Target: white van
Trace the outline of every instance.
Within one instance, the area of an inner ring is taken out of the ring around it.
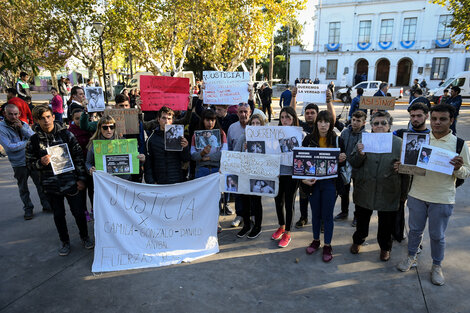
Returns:
[[[461,90],[460,95],[464,98],[470,98],[470,71],[464,71],[452,76],[448,79],[440,86],[437,88],[429,90],[426,95],[427,98],[434,103],[437,104],[440,97],[442,96],[445,89],[449,89],[454,86],[458,86]]]

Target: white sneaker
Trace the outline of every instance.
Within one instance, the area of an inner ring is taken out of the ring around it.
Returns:
[[[434,285],[436,285],[440,286],[444,285],[445,281],[442,270],[441,266],[433,264],[431,270],[431,280]]]
[[[234,220],[232,221],[231,226],[234,227],[238,227],[241,223],[243,220],[244,219],[240,216],[236,216]]]
[[[409,271],[412,267],[416,267],[417,265],[417,257],[415,256],[410,256],[408,255],[406,259],[405,259],[397,265],[397,269],[403,272],[405,272]]]

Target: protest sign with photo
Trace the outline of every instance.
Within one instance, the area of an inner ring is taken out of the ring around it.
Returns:
[[[165,150],[168,151],[181,151],[184,149],[181,145],[181,139],[184,135],[184,125],[165,125],[165,134],[164,132],[165,140]]]
[[[140,98],[142,111],[157,111],[164,106],[171,108],[173,110],[187,110],[189,99],[189,93],[190,85],[189,78],[184,78],[164,76],[140,76]]]
[[[281,175],[292,175],[292,152],[295,147],[300,147],[302,142],[303,132],[302,127],[288,126],[247,126],[245,130],[248,151],[250,151],[248,143],[255,142],[264,144],[259,144],[260,149],[264,150],[266,154],[281,154]]]
[[[378,153],[391,153],[392,151],[393,137],[393,133],[390,132],[386,133],[368,133],[364,132],[361,134],[362,138],[362,142],[364,146],[363,152]]]
[[[401,155],[400,164],[398,168],[398,172],[402,174],[414,175],[419,176],[425,176],[426,170],[416,166],[418,159],[420,149],[423,144],[429,144],[429,134],[410,132],[403,132],[403,138]]]
[[[56,175],[72,171],[75,169],[73,161],[71,157],[69,149],[67,144],[63,143],[58,145],[47,147],[47,152],[50,157],[50,162],[54,175]]]
[[[116,123],[116,133],[121,135],[134,134],[139,134],[139,119],[138,117],[139,113],[139,109],[118,109],[112,108],[114,109],[106,109],[104,113],[105,115],[109,115],[113,117]]]
[[[450,162],[454,157],[458,155],[456,152],[451,151],[425,144],[423,144],[419,152],[419,158],[418,156],[417,166],[424,169],[449,175],[453,175],[454,167]]]
[[[250,76],[249,72],[233,72],[211,71],[203,71],[204,88],[203,95],[203,100],[205,104],[235,105],[243,102],[247,102],[249,97],[248,85],[250,81]]]
[[[301,147],[293,149],[293,163],[292,178],[297,179],[307,179],[314,178],[318,180],[338,177],[338,169],[340,149],[338,148],[322,148]]]
[[[314,103],[326,103],[326,92],[328,88],[326,84],[297,84],[297,94],[296,101],[305,103],[309,102]]]
[[[104,272],[164,266],[188,262],[217,253],[219,249],[217,236],[218,208],[220,197],[218,190],[219,174],[215,173],[195,180],[177,184],[161,185],[140,184],[119,179],[103,172],[98,171],[93,174],[94,182],[94,188],[100,192],[94,192],[95,219],[94,223],[95,245],[92,272]]]
[[[102,88],[103,87],[85,87],[85,96],[87,100],[87,111],[90,112],[101,112],[105,110],[105,103],[104,94]]]
[[[216,148],[221,147],[221,141],[220,130],[218,129],[214,129],[210,130],[205,130],[195,131],[195,137],[196,149],[203,149],[208,145],[212,146],[210,147],[212,148]]]
[[[139,172],[138,148],[137,139],[133,138],[133,139],[100,140],[94,140],[93,145],[95,160],[95,166],[97,170],[101,170],[111,174],[119,175],[122,174],[138,174]]]
[[[220,165],[220,191],[224,192],[275,197],[278,191],[278,179],[280,168],[280,155],[257,154],[244,152],[229,151],[223,150]]]
[[[359,106],[360,109],[367,109],[390,110],[394,110],[396,99],[393,97],[386,97],[366,96],[361,96],[361,98]]]

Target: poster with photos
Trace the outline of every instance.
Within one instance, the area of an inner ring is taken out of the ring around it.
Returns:
[[[307,179],[314,178],[318,180],[334,178],[338,177],[339,156],[340,152],[340,148],[320,148],[300,147],[298,148],[294,148],[293,153],[293,157],[292,178],[297,179]]]

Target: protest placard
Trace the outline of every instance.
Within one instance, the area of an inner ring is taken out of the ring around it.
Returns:
[[[105,110],[105,103],[104,94],[102,88],[103,87],[85,87],[85,96],[87,100],[87,111],[90,112],[101,112]]]
[[[183,147],[181,145],[181,139],[184,135],[184,125],[167,125],[169,124],[165,125],[165,134],[164,132],[165,140],[165,150],[168,151],[182,151]]]
[[[116,123],[116,133],[121,135],[134,134],[139,134],[139,120],[138,116],[139,112],[139,109],[118,109],[112,108],[114,109],[105,109],[104,114],[109,115],[113,117]]]
[[[140,91],[141,109],[144,111],[157,111],[164,106],[168,107],[174,110],[187,110],[189,99],[189,91],[190,87],[189,78],[185,78],[162,76],[140,76]]]
[[[402,149],[400,162],[405,165],[409,165],[416,166],[419,154],[420,147],[424,144],[429,144],[429,134],[409,132],[404,132],[403,135]]]
[[[93,174],[95,191],[94,195],[95,219],[94,225],[95,245],[92,272],[103,272],[163,266],[191,261],[217,253],[219,249],[217,236],[218,208],[220,197],[218,190],[219,174],[217,173],[194,180],[178,184],[164,185],[151,185],[141,184],[119,179],[103,172],[98,171]]]
[[[133,139],[100,140],[94,140],[93,145],[95,160],[95,166],[97,170],[102,170],[110,174],[120,175],[123,174],[139,174],[139,161],[137,158],[138,154],[137,139],[133,138]]]
[[[297,94],[296,101],[305,103],[309,102],[316,103],[326,103],[326,98],[327,84],[297,84]]]
[[[391,153],[392,151],[393,137],[393,133],[390,132],[386,133],[368,133],[364,132],[360,135],[362,135],[362,142],[364,146],[363,152],[378,153]]]
[[[402,174],[418,176],[425,176],[426,172],[426,170],[422,168],[420,168],[416,166],[410,165],[399,164],[398,169],[398,173]]]
[[[54,175],[56,175],[72,171],[75,169],[73,161],[71,157],[69,149],[67,144],[63,143],[58,145],[47,147],[47,152],[50,157],[50,161]]]
[[[203,149],[208,145],[210,145],[212,149],[213,148],[217,148],[221,147],[221,141],[220,130],[218,129],[214,129],[210,130],[205,130],[195,131],[195,139],[196,149]]]
[[[235,105],[243,102],[247,102],[249,97],[248,85],[250,80],[249,72],[233,72],[211,71],[203,71],[203,77],[204,83],[203,100],[205,104],[212,104]]]
[[[255,154],[244,152],[229,151],[223,150],[222,153],[220,167],[220,191],[234,193],[266,196],[271,197],[276,197],[278,190],[278,177],[280,169],[280,155]]]
[[[338,171],[340,148],[322,148],[300,147],[298,148],[294,148],[293,153],[293,161],[292,178],[297,179],[309,179],[314,178],[318,180],[333,178],[338,177]]]
[[[361,96],[361,98],[359,106],[360,109],[369,109],[390,110],[394,110],[396,99],[393,97],[385,97],[365,96]]]
[[[420,149],[417,164],[418,167],[428,170],[441,173],[448,175],[452,175],[454,170],[454,166],[449,162],[458,154],[452,151],[436,147],[429,145],[423,144]]]
[[[260,143],[259,144],[260,149],[264,149],[266,154],[281,154],[281,175],[292,175],[292,154],[293,148],[301,146],[303,134],[303,131],[301,127],[289,126],[247,126],[245,130],[246,139],[248,148],[249,143],[254,142]]]

